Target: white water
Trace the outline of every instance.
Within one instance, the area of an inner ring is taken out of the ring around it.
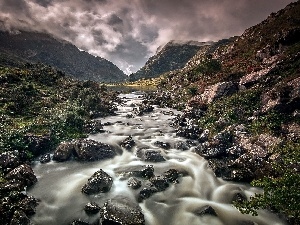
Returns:
[[[141,101],[141,95],[133,94],[123,94],[124,104],[120,107],[117,115],[103,119],[102,123],[111,122],[112,125],[103,127],[107,132],[89,136],[89,138],[116,146],[121,153],[113,159],[95,162],[80,163],[73,161],[61,163],[52,162],[45,164],[36,163],[34,171],[39,181],[28,193],[41,200],[36,214],[31,220],[38,225],[68,224],[75,219],[79,219],[90,222],[96,221],[97,216],[91,217],[86,214],[83,209],[86,204],[91,201],[96,202],[101,206],[107,199],[120,195],[125,196],[135,201],[138,192],[127,187],[127,179],[121,176],[120,172],[142,165],[153,165],[155,174],[159,175],[171,168],[186,171],[187,175],[180,177],[178,184],[171,184],[169,188],[162,192],[158,192],[139,204],[143,211],[147,225],[240,225],[242,221],[252,220],[258,225],[285,225],[275,215],[265,211],[260,211],[258,216],[243,215],[230,204],[235,193],[242,193],[249,197],[260,190],[243,184],[228,182],[216,177],[208,167],[207,162],[201,157],[193,152],[193,148],[183,151],[175,149],[175,143],[186,140],[176,136],[173,128],[169,126],[173,113],[178,114],[178,112],[168,109],[155,108],[154,112],[128,119],[126,115],[132,113],[133,105]],[[104,193],[94,196],[88,196],[81,193],[81,188],[92,174],[100,168],[113,177],[114,182],[112,188],[108,193]],[[164,157],[167,161],[158,163],[143,162],[135,155],[136,149],[143,147],[151,149],[160,149],[152,144],[157,140],[170,143],[172,147],[168,150],[161,150]],[[135,139],[136,145],[131,152],[122,149],[118,144],[130,135]],[[195,212],[205,205],[209,205],[214,208],[218,216],[198,216]]]

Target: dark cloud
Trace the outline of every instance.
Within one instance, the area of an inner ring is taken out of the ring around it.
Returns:
[[[271,12],[275,12],[287,5],[291,0],[204,0],[198,1],[190,0],[86,0],[0,0],[0,23],[1,29],[29,29],[51,33],[56,36],[70,41],[78,47],[96,55],[104,57],[112,61],[122,69],[128,73],[135,71],[141,67],[149,56],[155,53],[158,46],[165,44],[170,40],[193,40],[202,41],[215,40],[241,34],[245,29],[258,23],[265,19]]]

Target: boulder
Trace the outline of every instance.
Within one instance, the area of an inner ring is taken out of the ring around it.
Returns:
[[[127,183],[127,185],[133,189],[137,189],[141,187],[142,183],[140,180],[134,177],[130,177]]]
[[[12,218],[10,222],[10,225],[31,225],[30,220],[25,213],[21,210],[16,210],[14,213]]]
[[[217,216],[217,214],[214,209],[210,206],[208,205],[206,205],[198,209],[195,213],[196,215],[201,216],[209,215],[213,216]]]
[[[139,206],[139,205],[124,197],[119,197],[117,198],[108,200],[107,203],[106,201],[100,211],[100,224],[105,225],[113,224],[118,225],[116,224],[123,225],[144,225],[145,223],[144,214],[143,216],[142,210]]]
[[[157,190],[158,192],[166,190],[169,186],[169,183],[167,179],[163,176],[154,176],[149,179],[152,184]]]
[[[51,158],[49,153],[45,154],[40,157],[40,162],[43,163],[47,163],[51,161]]]
[[[127,150],[131,150],[135,144],[135,142],[131,136],[128,137],[124,140],[122,141],[120,145]]]
[[[140,191],[138,195],[138,199],[136,199],[140,202],[141,202],[146,199],[152,196],[153,194],[158,192],[157,188],[153,186],[150,185],[150,186],[144,188]]]
[[[155,141],[153,144],[158,147],[161,148],[165,149],[166,150],[170,149],[171,147],[170,143],[158,141]]]
[[[116,151],[110,145],[95,141],[96,140],[86,139],[79,139],[74,142],[75,155],[79,161],[92,161],[101,160],[105,159],[112,158],[116,155]]]
[[[19,200],[17,207],[22,210],[22,211],[26,213],[24,214],[31,216],[29,215],[34,215],[36,211],[36,207],[38,206],[38,200],[36,199],[32,196],[23,196],[25,197],[21,200]]]
[[[170,183],[172,182],[176,182],[179,176],[179,172],[175,169],[171,169],[167,170],[167,171],[163,173],[164,178]]]
[[[142,159],[141,160],[149,162],[159,162],[166,161],[164,157],[162,156],[160,151],[159,150],[145,149],[139,149],[136,154],[137,154],[138,157]]]
[[[37,181],[37,179],[32,169],[29,165],[25,164],[21,165],[9,172],[5,177],[5,178],[8,182],[7,185],[9,186],[13,189],[22,191],[25,187],[29,187],[36,183]]]
[[[87,203],[84,208],[84,210],[86,213],[91,215],[94,214],[98,213],[100,211],[100,207],[97,203],[93,202],[89,202],[91,203]]]
[[[82,192],[88,195],[97,194],[101,192],[108,192],[111,188],[113,181],[112,177],[110,176],[105,172],[101,169],[97,171],[88,179],[88,181],[82,188]]]
[[[74,151],[74,143],[72,142],[61,142],[57,148],[56,148],[53,156],[53,160],[61,162],[66,161],[70,159]]]

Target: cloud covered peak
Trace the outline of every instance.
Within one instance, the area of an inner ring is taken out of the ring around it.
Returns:
[[[148,0],[33,0],[0,0],[0,29],[14,31],[19,29],[46,32],[60,38],[68,40],[78,47],[92,54],[106,58],[113,62],[127,73],[135,72],[143,65],[149,56],[154,54],[159,46],[163,45],[174,39],[181,41],[191,40],[200,41],[213,41],[235,35],[239,35],[248,27],[254,25],[264,19],[271,13],[280,9],[292,1],[288,0],[255,0],[251,1],[245,0],[236,1],[232,0],[205,0],[201,1],[187,0],[162,0],[158,1]]]

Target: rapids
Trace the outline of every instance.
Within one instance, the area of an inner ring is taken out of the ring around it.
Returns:
[[[33,168],[39,182],[27,192],[40,200],[36,213],[32,218],[33,223],[39,225],[59,225],[69,224],[75,219],[80,219],[91,223],[95,221],[97,216],[88,216],[83,209],[88,202],[97,202],[100,206],[108,199],[120,195],[125,196],[135,201],[138,192],[127,186],[127,180],[121,174],[130,168],[141,165],[153,165],[155,174],[159,175],[171,168],[181,171],[185,171],[186,175],[179,178],[179,182],[171,185],[165,191],[156,193],[139,204],[143,211],[147,225],[236,225],[249,224],[245,221],[252,221],[258,225],[284,225],[285,223],[272,213],[261,210],[258,216],[243,215],[231,204],[233,196],[240,192],[248,197],[261,190],[246,184],[228,182],[216,177],[204,159],[193,152],[193,147],[185,151],[175,149],[176,143],[187,140],[181,137],[177,137],[173,128],[169,125],[173,117],[180,112],[170,109],[154,107],[154,111],[140,116],[129,117],[136,105],[142,101],[142,94],[138,93],[120,94],[124,103],[118,106],[117,115],[101,119],[102,124],[107,124],[104,128],[105,132],[91,135],[88,138],[112,145],[118,149],[119,154],[112,159],[86,163],[71,161],[61,163],[52,161],[46,164],[42,164],[37,161]],[[113,186],[109,192],[90,196],[85,195],[81,192],[81,188],[92,174],[101,168],[113,178]],[[159,149],[166,161],[155,163],[142,161],[134,154],[138,148],[160,149],[153,145],[155,141],[169,142],[171,146],[170,150]],[[195,212],[205,205],[209,205],[214,208],[218,216],[199,216]],[[136,143],[132,151],[123,150],[119,145],[127,136],[132,136]]]

